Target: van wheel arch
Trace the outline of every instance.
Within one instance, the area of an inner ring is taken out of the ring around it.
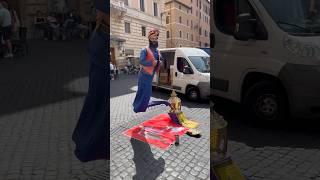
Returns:
[[[288,116],[290,114],[289,109],[289,104],[288,95],[286,90],[283,84],[280,79],[274,76],[268,74],[256,72],[253,72],[246,75],[243,81],[241,91],[241,103],[245,106],[248,102],[248,98],[250,103],[252,100],[249,94],[247,93],[254,92],[254,93],[254,97],[258,95],[256,93],[260,94],[259,93],[259,91],[263,92],[265,88],[263,87],[270,87],[268,88],[274,89],[275,94],[279,91],[278,95],[281,94],[281,101],[280,99],[281,106],[286,105],[285,112],[280,116],[284,116],[285,113]],[[254,89],[256,88],[260,88],[260,90],[258,89]],[[258,91],[257,93],[253,91]],[[268,92],[272,92],[272,90],[271,91]]]
[[[198,87],[193,85],[187,85],[186,88],[185,93],[189,100],[193,101],[197,101],[200,100],[200,91]]]

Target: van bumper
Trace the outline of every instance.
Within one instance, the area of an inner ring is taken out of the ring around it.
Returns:
[[[200,91],[200,95],[201,99],[208,99],[210,96],[210,82],[199,82],[198,85],[198,87]]]
[[[288,96],[290,107],[291,116],[295,118],[315,118],[320,117],[320,65],[304,65],[290,64],[286,64],[281,71],[279,75],[280,78],[283,83],[288,94]]]

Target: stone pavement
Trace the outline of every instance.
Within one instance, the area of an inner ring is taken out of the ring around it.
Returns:
[[[30,44],[30,55],[25,57],[10,59],[0,59],[0,82],[1,86],[0,91],[0,179],[5,180],[10,179],[14,180],[25,179],[45,180],[54,179],[60,180],[85,179],[106,179],[107,174],[106,161],[99,161],[87,163],[82,163],[76,159],[73,153],[74,145],[71,139],[71,136],[80,112],[88,86],[88,62],[85,41],[63,42],[55,41],[32,41]]]
[[[186,180],[191,179],[199,180],[204,179],[209,179],[209,168],[210,164],[209,159],[209,138],[210,112],[208,103],[192,103],[182,98],[183,111],[190,117],[199,120],[203,137],[198,139],[189,137],[186,135],[180,138],[180,145],[170,147],[169,151],[164,151],[151,147],[147,144],[127,137],[122,134],[124,131],[154,116],[168,111],[168,107],[161,106],[150,108],[147,112],[135,114],[132,109],[132,104],[137,88],[137,76],[131,75],[111,82],[111,171],[111,179],[128,179],[142,180],[165,179],[171,180],[178,179]],[[161,90],[157,90],[152,93],[155,98],[168,99],[171,92]]]
[[[229,154],[242,171],[243,174],[250,180],[320,180],[320,134],[318,129],[319,125],[319,121],[307,120],[294,120],[292,119],[288,122],[261,123],[246,121],[245,116],[241,115],[241,110],[236,104],[224,102],[226,103],[216,106],[216,111],[223,115],[228,124],[228,133],[229,137],[228,152]]]
[[[257,148],[251,147],[243,143],[231,141],[229,142],[230,152],[233,159],[236,163],[241,169],[244,175],[248,177],[251,180],[258,180],[262,179],[269,180],[320,180],[320,149],[289,148],[291,147],[269,147],[271,146]]]

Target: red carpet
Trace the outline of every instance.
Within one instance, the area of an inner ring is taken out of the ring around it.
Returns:
[[[125,131],[124,134],[125,135],[129,137],[134,138],[141,141],[149,144],[159,148],[163,150],[167,150],[175,141],[175,135],[179,135],[179,137],[183,135],[187,132],[188,129],[180,125],[175,124],[170,118],[168,114],[161,114],[157,116],[152,118],[153,119],[148,120],[137,126],[132,127],[132,128]]]

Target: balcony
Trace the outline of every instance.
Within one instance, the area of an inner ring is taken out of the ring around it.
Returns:
[[[119,18],[123,18],[123,17],[127,12],[127,8],[125,6],[124,2],[120,0],[114,0],[110,2],[110,6],[111,14],[113,14],[119,17]]]

